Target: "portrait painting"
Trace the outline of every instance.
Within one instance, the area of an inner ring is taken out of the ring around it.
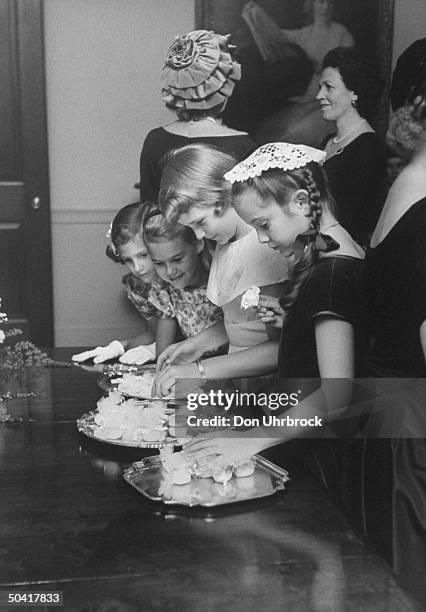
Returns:
[[[235,47],[235,54],[242,67],[242,76],[224,113],[225,122],[236,129],[248,131],[259,144],[273,140],[285,140],[319,146],[330,127],[322,118],[316,97],[322,61],[329,50],[342,46],[354,46],[366,57],[379,64],[382,84],[382,95],[370,121],[382,135],[386,129],[388,100],[391,66],[391,49],[393,14],[393,0],[218,0],[195,0],[196,27],[230,35],[230,41]]]

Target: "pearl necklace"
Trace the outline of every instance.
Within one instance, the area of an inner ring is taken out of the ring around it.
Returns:
[[[343,136],[341,138],[333,137],[332,141],[333,141],[334,144],[338,144],[343,141],[349,136],[366,121],[367,120],[363,119],[355,125],[352,129]]]

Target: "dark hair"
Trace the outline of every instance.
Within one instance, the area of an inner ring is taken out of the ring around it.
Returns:
[[[117,250],[119,247],[127,243],[135,238],[135,236],[143,237],[142,231],[144,215],[153,205],[149,202],[137,202],[125,206],[121,208],[112,221],[110,233],[111,244],[106,246],[106,255],[115,262],[122,262]]]
[[[308,192],[310,208],[311,226],[318,233],[321,219],[324,208],[335,214],[335,203],[329,189],[326,176],[320,165],[314,162],[310,162],[302,168],[286,171],[276,168],[265,171],[260,176],[249,179],[243,182],[235,182],[232,186],[232,192],[234,196],[242,194],[245,190],[254,189],[262,200],[272,199],[282,206],[287,204],[295,190],[303,189]],[[293,268],[291,278],[286,284],[280,302],[283,308],[287,311],[293,305],[297,298],[301,286],[311,269],[318,259],[318,253],[315,247],[315,241],[308,243],[303,255],[295,264]]]
[[[159,207],[168,219],[177,220],[181,214],[185,213],[194,205],[205,207],[212,207],[217,206],[226,207],[230,205],[231,186],[224,179],[224,175],[235,166],[236,160],[231,156],[221,151],[215,147],[204,144],[190,144],[170,152],[165,159],[160,185],[159,196]]]
[[[322,70],[328,67],[334,68],[338,70],[345,86],[348,90],[352,91],[357,95],[356,108],[361,117],[371,118],[381,94],[383,85],[378,65],[376,61],[365,58],[353,47],[336,47],[327,53],[322,64]]]
[[[187,122],[192,121],[198,121],[204,119],[208,117],[215,119],[219,117],[223,111],[226,105],[224,102],[208,110],[194,108],[190,109],[178,107],[171,105],[166,103],[166,107],[175,112],[179,120]]]

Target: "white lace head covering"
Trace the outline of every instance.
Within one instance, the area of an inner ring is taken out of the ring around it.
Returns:
[[[263,145],[254,152],[247,158],[239,163],[231,170],[224,175],[225,180],[232,184],[236,182],[242,182],[260,175],[267,170],[275,168],[279,168],[286,171],[304,167],[310,162],[322,163],[326,156],[325,152],[309,146],[282,142],[276,142]]]

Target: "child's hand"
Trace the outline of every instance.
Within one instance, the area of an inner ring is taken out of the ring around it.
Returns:
[[[259,304],[255,308],[258,317],[266,324],[268,324],[274,327],[281,328],[285,317],[285,312],[280,306],[278,298],[266,295],[259,295]]]
[[[105,361],[119,357],[124,354],[125,351],[123,345],[118,340],[114,340],[106,346],[102,347],[97,347],[91,350],[82,352],[82,353],[73,355],[71,360],[78,362],[83,362],[89,359],[93,358],[93,363],[97,364],[105,362]]]
[[[224,465],[232,465],[236,459],[240,460],[242,459],[249,460],[252,456],[268,447],[268,438],[262,437],[261,432],[257,433],[254,429],[247,432],[239,432],[237,435],[234,430],[230,429],[229,430],[211,433],[197,436],[184,446],[184,454],[188,464],[192,465],[196,462],[202,466],[208,461],[211,463],[215,461]]]
[[[173,364],[182,364],[195,362],[204,352],[204,348],[197,346],[192,337],[187,339],[173,344],[166,348],[159,356],[157,360],[157,371],[160,371]]]
[[[176,399],[183,399],[194,387],[194,379],[198,380],[200,375],[197,366],[194,364],[189,364],[185,365],[165,367],[154,379],[152,390],[152,397],[166,397],[173,393],[175,398]],[[179,381],[179,389],[174,388],[178,379]]]
[[[141,365],[147,362],[155,359],[156,350],[155,347],[155,343],[148,345],[143,345],[132,348],[127,351],[120,357],[119,362],[126,364],[134,364]]]

